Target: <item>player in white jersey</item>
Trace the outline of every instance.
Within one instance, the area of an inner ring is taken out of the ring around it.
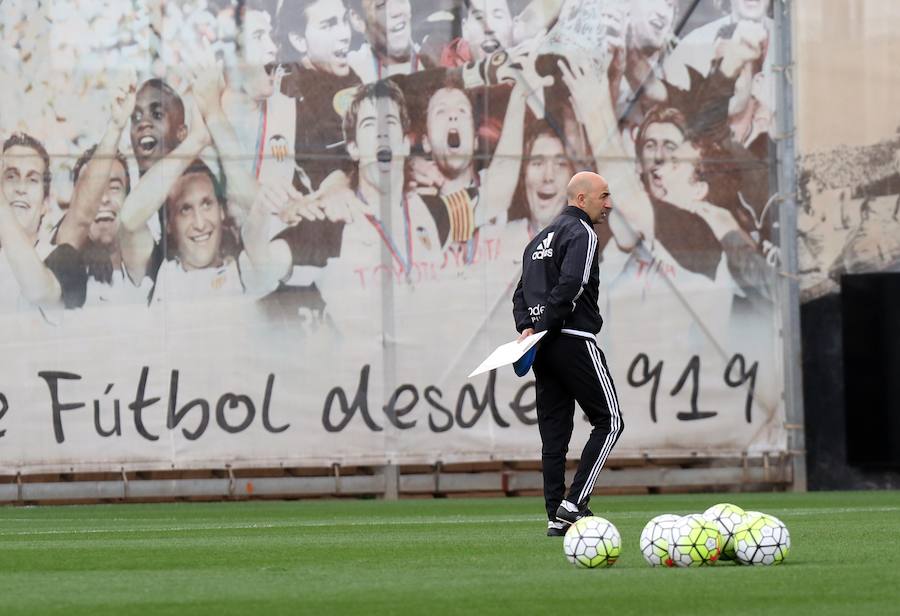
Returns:
[[[165,300],[188,301],[217,297],[239,296],[244,292],[237,261],[237,252],[231,224],[227,217],[225,200],[211,171],[203,163],[192,165],[176,181],[166,201],[166,241],[167,257],[162,263],[156,278],[153,294],[153,302],[160,302]]]
[[[218,182],[207,166],[195,161],[201,150],[212,142],[218,150],[237,151],[235,134],[223,112],[221,104],[224,82],[220,67],[209,56],[201,58],[195,69],[192,91],[197,108],[188,134],[175,150],[150,168],[126,200],[122,210],[121,238],[123,259],[132,278],[156,269],[151,263],[160,262],[152,300],[193,300],[244,294],[238,263],[237,233],[232,226],[232,219],[242,224],[256,195],[256,182],[238,159],[223,157],[222,164],[229,187],[229,200],[218,189]],[[166,214],[162,244],[154,244],[147,223],[165,205]]]
[[[30,135],[16,132],[3,145],[0,208],[0,312],[14,312],[38,309],[49,322],[57,323],[61,308],[76,308],[84,303],[85,285],[84,265],[76,249],[67,243],[54,247],[38,240],[38,231],[43,217],[47,211],[50,180],[48,155],[44,146]]]
[[[276,46],[273,36],[273,15],[276,2],[269,0],[248,0],[240,5],[240,13],[234,16],[241,28],[236,32],[237,50],[226,48],[227,68],[227,86],[222,97],[222,107],[237,137],[238,151],[219,153],[224,157],[235,157],[241,159],[252,176],[262,182],[290,184],[294,177],[293,149],[295,134],[295,102],[280,92],[281,71],[276,70]]]
[[[96,146],[87,151],[76,163],[73,172],[76,186],[72,209],[77,201],[87,198],[94,199],[93,211],[94,216],[91,220],[81,249],[88,275],[85,306],[117,304],[147,304],[153,280],[147,276],[133,282],[129,277],[122,258],[119,243],[119,214],[125,199],[130,191],[130,181],[126,160],[117,151],[110,159]],[[69,211],[66,216],[57,235],[57,241],[61,240],[65,223],[74,212]],[[93,168],[99,164],[106,170]]]
[[[528,92],[524,79],[516,81],[508,100],[501,134],[489,165],[480,171],[475,170],[475,153],[477,146],[477,132],[472,102],[459,75],[447,72],[441,84],[433,89],[429,97],[426,112],[426,131],[422,138],[422,147],[427,157],[417,156],[412,159],[411,169],[416,188],[435,220],[442,248],[449,248],[466,263],[475,261],[478,241],[476,230],[490,224],[503,225],[515,190],[519,172]],[[323,190],[323,201],[344,202],[352,208],[365,207],[358,194],[345,185],[339,187],[335,181],[333,187]],[[530,63],[534,59],[522,57]]]
[[[370,83],[396,75],[408,75],[427,68],[431,68],[429,59],[420,53],[419,46],[412,40],[412,3],[408,0],[352,0],[350,4],[355,14],[364,23],[366,42],[358,49],[350,51],[347,58],[351,67],[364,83]]]
[[[611,130],[616,124],[611,101],[587,64],[570,57],[572,69],[563,68],[563,77],[584,122],[594,152],[603,152],[611,160],[605,164],[622,188],[621,213],[611,216],[610,226],[614,239],[606,248],[600,274],[610,283],[631,266],[635,280],[646,286],[655,276],[675,275],[683,269],[680,281],[692,280],[691,273],[708,280],[710,287],[722,291],[721,303],[710,302],[710,322],[721,323],[720,308],[730,306],[730,297],[738,290],[730,271],[741,271],[751,276],[755,266],[735,258],[730,262],[731,268],[722,265],[748,248],[756,250],[729,210],[706,203],[711,185],[700,170],[700,151],[689,139],[683,116],[673,111],[652,109],[637,135],[640,179],[631,166],[616,165],[615,161],[624,156],[625,148],[617,131]],[[647,297],[644,290],[636,294]]]
[[[475,153],[477,146],[476,127],[472,103],[461,82],[448,76],[448,80],[429,97],[426,116],[426,131],[422,141],[423,150],[431,160],[419,157],[413,158],[413,168],[418,191],[425,192],[436,189],[447,210],[450,229],[446,242],[468,242],[477,228],[490,222],[503,223],[514,193],[518,175],[528,92],[523,82],[517,82],[509,98],[500,139],[489,165],[480,172],[475,172]],[[489,198],[481,199],[482,192]]]
[[[316,282],[325,300],[327,314],[344,334],[380,332],[382,321],[382,294],[385,285],[392,286],[396,316],[413,313],[426,301],[438,298],[423,291],[435,277],[441,254],[436,225],[427,207],[415,193],[407,192],[405,167],[410,148],[408,133],[409,121],[402,92],[392,81],[381,81],[361,87],[350,105],[344,124],[348,152],[356,164],[356,196],[350,219],[341,230],[339,256],[328,258],[323,267],[311,264],[307,248],[288,233],[270,242],[264,235],[254,237],[246,226],[242,238],[253,263],[268,264],[262,271],[271,279],[284,280],[299,267],[306,267],[310,282]],[[265,215],[265,201],[259,198],[250,217]],[[390,262],[383,261],[382,254],[390,255]],[[308,223],[300,222],[297,231]]]
[[[81,251],[88,272],[85,306],[120,304],[147,304],[153,280],[147,276],[135,281],[131,280],[123,263],[119,243],[119,215],[125,199],[130,191],[131,183],[126,159],[118,150],[118,146],[135,104],[135,85],[132,79],[117,89],[112,101],[109,126],[100,141],[85,152],[76,162],[73,168],[74,189],[71,203],[57,229],[54,240],[60,244],[69,243]]]

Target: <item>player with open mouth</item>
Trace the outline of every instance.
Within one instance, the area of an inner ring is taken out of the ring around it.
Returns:
[[[452,87],[445,87],[434,92],[428,102],[426,125],[426,134],[423,139],[423,149],[431,157],[444,179],[442,184],[444,194],[472,185],[475,181],[473,159],[477,143],[473,110],[471,101],[463,89]]]
[[[137,163],[140,175],[144,175],[153,164],[168,155],[184,138],[186,134],[184,105],[177,93],[167,84],[159,79],[150,79],[138,89],[131,117],[130,139]]]
[[[470,60],[481,60],[499,49],[507,49],[512,46],[513,24],[513,18],[507,0],[467,0],[461,26],[463,39],[469,48]]]
[[[101,143],[85,152],[74,167],[75,191],[71,210],[80,207],[84,200],[93,200],[92,209],[96,207],[96,214],[88,229],[82,250],[88,275],[85,306],[115,303],[146,303],[152,283],[150,277],[144,276],[135,281],[131,280],[122,260],[119,239],[120,213],[123,203],[130,191],[130,180],[125,159],[104,139]],[[110,159],[104,159],[106,151],[115,152]],[[65,232],[61,225],[60,236]]]
[[[359,307],[365,306],[378,311],[382,276],[389,276],[400,293],[412,292],[413,280],[421,277],[421,269],[435,263],[441,254],[436,226],[429,210],[417,193],[408,190],[407,161],[410,149],[409,120],[404,96],[398,86],[388,79],[359,87],[351,102],[343,125],[348,154],[355,164],[351,185],[323,193],[321,199],[346,202],[351,212],[348,222],[337,225],[339,253],[326,259],[315,257],[309,247],[301,243],[305,227],[316,222],[302,221],[270,241],[267,237],[243,233],[244,243],[251,260],[262,274],[276,277],[275,283],[285,281],[299,268],[304,270],[309,282],[317,284],[326,303],[326,313],[341,332],[349,333],[366,322],[365,331],[371,331],[371,323],[382,323],[366,311],[360,312]],[[389,255],[390,263],[382,262],[384,251]]]
[[[436,220],[443,221],[438,227],[443,246],[453,242],[469,242],[479,227],[498,221],[504,217],[513,197],[519,172],[519,156],[524,128],[526,89],[520,84],[513,88],[506,110],[500,139],[489,165],[478,171],[475,166],[475,154],[478,143],[472,102],[460,83],[449,79],[429,97],[426,118],[426,132],[422,139],[422,149],[430,158],[417,157],[413,159],[414,178]],[[491,186],[491,201],[480,200],[481,186]],[[468,258],[474,258],[474,246],[468,246]]]
[[[193,70],[191,89],[196,108],[191,120],[190,130],[181,142],[164,160],[165,164],[153,165],[125,200],[120,214],[122,257],[132,280],[141,280],[146,274],[155,278],[151,301],[219,298],[244,294],[244,286],[238,266],[239,251],[230,213],[243,220],[250,205],[243,200],[252,200],[257,185],[248,170],[235,158],[222,157],[222,168],[231,191],[226,197],[212,171],[197,159],[201,151],[212,144],[218,150],[238,151],[237,137],[222,108],[225,86],[221,70],[208,55]],[[147,222],[161,210],[165,212],[164,243],[155,243]]]
[[[525,167],[523,181],[530,220],[534,230],[542,229],[552,221],[566,205],[566,186],[572,174],[573,167],[566,155],[562,141],[548,126],[544,125],[544,130],[535,134],[528,148],[528,155],[524,163]],[[606,211],[601,213],[605,220]]]
[[[285,73],[281,83],[281,93],[293,99],[295,110],[293,135],[297,136],[294,145],[297,165],[302,166],[301,181],[308,192],[315,191],[328,174],[338,169],[349,175],[353,166],[338,154],[343,149],[342,115],[354,88],[359,85],[360,79],[352,69],[349,59],[352,34],[347,6],[343,0],[309,0],[301,3],[287,2],[282,5],[277,18],[277,33],[279,54]]]
[[[360,0],[358,13],[364,22],[366,42],[359,48],[348,53],[348,60],[354,72],[359,76],[363,83],[369,83],[387,77],[411,74],[428,67],[422,63],[428,60],[420,55],[418,46],[412,41],[412,6],[409,0]]]
[[[266,166],[290,180],[292,167],[288,164],[278,165],[283,156],[276,161],[272,152],[266,152],[266,148],[273,136],[293,133],[293,125],[285,126],[278,112],[277,73],[277,48],[273,38],[273,4],[265,0],[247,0],[237,5],[240,12],[237,53],[228,53],[223,56],[228,65],[225,73],[226,87],[221,104],[230,124],[237,136],[242,159],[248,171],[259,178]],[[202,49],[199,55],[212,55],[211,49]],[[289,106],[290,101],[284,101],[281,107]],[[197,62],[199,57],[191,60]]]
[[[655,110],[648,118],[639,134],[640,138],[636,144],[636,148],[638,152],[641,175],[645,186],[650,195],[656,199],[664,199],[666,192],[659,170],[674,154],[685,139],[683,131],[686,121],[682,113],[674,109]]]

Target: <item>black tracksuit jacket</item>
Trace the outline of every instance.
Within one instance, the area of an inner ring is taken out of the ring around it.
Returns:
[[[552,223],[536,235],[525,249],[523,257],[523,272],[513,297],[514,315],[517,331],[533,328],[536,332],[546,330],[592,339],[600,330],[603,322],[598,309],[599,272],[597,249],[597,237],[589,217],[583,210],[570,205],[563,210]]]

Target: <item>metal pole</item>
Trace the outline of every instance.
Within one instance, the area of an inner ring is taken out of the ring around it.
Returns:
[[[382,267],[381,292],[382,359],[383,367],[382,379],[384,400],[390,395],[397,383],[397,361],[394,282],[393,272],[395,267],[394,258],[387,245],[381,241],[381,263]],[[399,468],[392,458],[396,453],[399,445],[399,433],[390,421],[385,423],[383,435],[383,452],[385,456],[385,465],[383,469],[385,484],[384,498],[388,500],[398,499]],[[403,197],[394,194],[391,184],[393,173],[380,175],[380,200],[378,205],[379,217],[386,234],[393,237],[394,229],[393,219],[395,214],[393,203]],[[387,119],[390,109],[390,101],[384,97],[376,98],[377,126],[378,135],[390,135]],[[401,252],[405,247],[404,238],[395,238],[395,242]],[[393,157],[399,156],[398,152],[392,152]]]
[[[792,21],[791,16],[792,4],[791,0],[776,0],[774,4],[776,91],[776,152],[777,184],[780,198],[779,217],[780,228],[779,239],[782,263],[782,274],[779,280],[784,381],[785,424],[788,436],[788,449],[792,463],[794,491],[807,491],[804,411],[802,384],[802,357],[798,282],[796,193],[797,189],[793,86]]]

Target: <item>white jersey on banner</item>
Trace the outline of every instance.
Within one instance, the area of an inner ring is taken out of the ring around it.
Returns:
[[[399,308],[408,300],[407,295],[425,292],[419,290],[435,279],[435,267],[439,265],[440,249],[438,234],[431,215],[418,195],[409,193],[403,207],[393,212],[391,228],[387,230],[374,215],[359,214],[344,229],[340,256],[329,259],[327,265],[319,271],[315,281],[326,303],[326,312],[341,330],[372,323],[380,325],[382,284],[387,277],[395,289],[394,305]],[[383,244],[391,256],[390,267],[382,263],[382,248]]]
[[[616,349],[631,348],[637,340],[650,349],[665,340],[675,353],[702,349],[710,343],[707,336],[711,336],[721,345],[726,339],[733,298],[739,289],[730,275],[724,252],[719,262],[714,279],[691,271],[681,266],[657,240],[649,250],[623,253],[613,240],[604,249],[600,266],[600,309],[604,319],[621,323],[626,318],[642,324],[639,328],[617,327],[603,327],[601,338],[609,341],[609,351],[614,354]]]
[[[123,266],[113,271],[111,283],[102,282],[93,277],[88,277],[86,294],[85,307],[114,304],[121,305],[131,304],[144,305],[148,303],[153,286],[152,278],[144,277],[139,285],[133,284]]]
[[[153,303],[173,301],[198,301],[242,296],[244,292],[237,261],[227,258],[222,266],[190,270],[185,270],[178,260],[164,260],[158,272],[152,298]]]
[[[14,274],[8,259],[2,247],[0,247],[0,292],[0,314],[33,312],[41,315],[46,323],[57,325],[61,322],[64,311],[62,307],[54,308],[44,308],[36,306],[21,295],[19,284]],[[39,239],[34,245],[39,258],[43,261],[57,248],[45,239]]]

